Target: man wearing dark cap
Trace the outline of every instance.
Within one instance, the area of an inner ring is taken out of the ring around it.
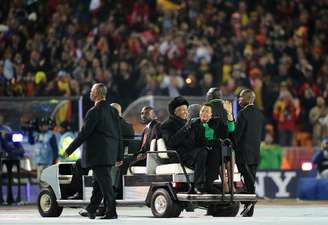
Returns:
[[[183,97],[181,96],[177,96],[168,104],[169,118],[165,121],[164,121],[160,128],[160,133],[165,143],[168,148],[176,149],[178,152],[182,152],[183,148],[176,147],[175,145],[177,137],[175,135],[179,129],[181,129],[186,124],[188,116],[188,108],[189,104],[187,100]],[[175,160],[174,157],[173,159],[169,159],[171,160]]]
[[[162,124],[160,128],[161,134],[168,148],[169,147],[175,147],[171,145],[175,142],[175,135],[179,129],[183,127],[186,123],[188,115],[188,108],[189,104],[187,100],[183,97],[182,96],[178,96],[173,99],[169,104],[168,108],[170,115],[168,119]]]

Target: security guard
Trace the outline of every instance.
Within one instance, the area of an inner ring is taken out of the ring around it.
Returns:
[[[234,137],[236,146],[236,160],[237,166],[239,171],[243,177],[246,188],[246,192],[253,194],[255,193],[255,184],[256,172],[259,161],[260,150],[260,146],[263,128],[264,121],[264,117],[261,111],[255,107],[254,103],[255,99],[255,94],[252,90],[248,89],[241,90],[239,97],[239,104],[242,108],[239,112],[237,117],[236,128]],[[245,205],[245,210],[242,212],[244,217],[252,217],[254,210],[254,204],[247,202]]]

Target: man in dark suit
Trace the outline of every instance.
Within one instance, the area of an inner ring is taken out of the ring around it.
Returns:
[[[96,218],[96,211],[102,200],[104,197],[104,204],[106,212],[104,217],[102,219],[117,219],[116,204],[113,191],[111,175],[111,169],[114,164],[123,160],[123,154],[121,140],[120,120],[117,111],[105,101],[107,90],[106,86],[100,83],[96,83],[92,87],[90,94],[90,99],[96,104],[87,112],[83,127],[78,135],[65,151],[65,157],[67,157],[79,147],[83,142],[85,145],[85,151],[83,155],[85,158],[86,167],[91,168],[95,179],[93,186],[93,191],[90,203],[87,208],[90,220]]]
[[[119,115],[120,120],[120,124],[122,137],[123,150],[124,152],[122,153],[124,156],[124,153],[130,146],[132,138],[133,140],[135,136],[135,133],[132,124],[131,124],[124,119],[122,115],[122,108],[120,104],[116,103],[111,103],[111,106],[117,110]]]
[[[150,144],[153,139],[156,139],[159,131],[160,123],[158,120],[154,110],[151,106],[146,106],[142,108],[140,115],[141,121],[146,125],[142,133],[142,137],[140,146],[139,151],[136,152],[133,156],[126,159],[125,159],[123,164],[121,168],[122,174],[126,174],[129,166],[131,165],[136,166],[145,166],[146,162],[147,152],[150,151]]]
[[[116,109],[118,113],[120,120],[120,125],[122,137],[123,151],[124,153],[125,148],[128,147],[129,143],[128,139],[134,138],[134,131],[132,125],[125,120],[122,116],[122,108],[120,104],[116,103],[111,103],[110,106]],[[113,187],[115,195],[115,199],[121,199],[123,190],[122,189],[122,176],[121,172],[120,167],[116,167],[112,169],[112,174]],[[77,190],[76,186],[77,187],[82,187],[82,175],[88,174],[88,169],[82,168],[80,160],[77,160],[73,172],[72,182],[74,186],[73,190]],[[101,206],[97,211],[96,216],[103,216],[105,213],[105,209]],[[78,192],[68,199],[81,199],[83,194]],[[82,216],[87,217],[88,215],[88,211],[83,209],[78,213]],[[75,186],[73,182],[73,181],[75,181]],[[78,189],[82,191],[82,188]]]
[[[240,92],[239,99],[239,104],[242,108],[239,112],[237,118],[236,128],[234,137],[236,146],[236,160],[237,166],[239,171],[243,177],[246,188],[246,193],[255,193],[255,187],[256,171],[259,160],[260,146],[264,121],[264,117],[262,113],[256,108],[254,104],[255,98],[255,93],[249,89],[245,89]],[[243,216],[249,217],[253,215],[254,209],[254,204],[251,205],[249,202],[246,202]]]
[[[115,108],[118,112],[120,119],[120,123],[123,145],[123,154],[124,156],[124,152],[128,151],[128,149],[132,139],[134,139],[134,132],[132,124],[128,123],[122,116],[122,108],[120,104],[116,103],[111,103],[111,106]],[[123,195],[122,178],[122,168],[118,167],[116,167],[112,170],[113,182],[113,186],[115,193],[116,200],[117,199],[122,199]]]
[[[147,106],[142,108],[141,113],[141,119],[146,126],[143,131],[142,136],[140,149],[136,154],[136,159],[143,162],[138,162],[144,165],[146,164],[146,152],[150,150],[150,144],[153,139],[156,139],[159,131],[160,123],[158,120],[154,110],[151,106]]]
[[[120,104],[116,103],[111,103],[110,105],[117,110],[120,118],[120,122],[121,132],[123,139],[123,150],[129,145],[129,141],[125,139],[133,139],[135,134],[134,135],[134,130],[132,124],[128,123],[122,116],[122,108]]]

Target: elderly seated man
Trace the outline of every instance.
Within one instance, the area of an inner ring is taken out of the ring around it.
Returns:
[[[189,104],[187,100],[183,97],[181,96],[177,96],[179,97],[176,97],[170,102],[168,106],[168,110],[170,114],[168,120],[164,121],[160,128],[160,134],[162,138],[163,138],[167,147],[171,149],[176,149],[180,154],[180,147],[182,148],[182,146],[179,146],[174,145],[176,137],[176,133],[183,127],[184,127],[187,121],[188,117],[188,108]],[[176,159],[170,155],[170,160],[175,162]]]

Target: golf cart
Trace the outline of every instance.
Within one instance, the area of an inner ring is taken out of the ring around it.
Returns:
[[[216,194],[196,194],[192,192],[193,171],[182,164],[179,156],[176,151],[166,149],[163,139],[152,140],[150,148],[152,150],[147,153],[147,159],[146,166],[131,166],[127,174],[122,176],[123,195],[122,199],[117,199],[117,205],[145,205],[150,207],[153,215],[159,218],[178,217],[183,210],[192,211],[196,208],[200,208],[207,209],[207,214],[217,217],[223,216],[230,217],[235,217],[238,213],[241,201],[256,202],[256,194],[224,193],[222,183],[219,178],[214,184],[219,186],[222,193]],[[72,200],[68,199],[69,193],[68,188],[72,178],[72,169],[74,163],[68,162],[63,162],[49,167],[44,170],[41,175],[41,180],[43,185],[38,198],[38,208],[41,216],[46,217],[56,217],[60,216],[64,207],[82,207],[88,205],[92,190],[92,174],[83,176],[83,198],[80,200]],[[240,175],[231,163],[231,171],[228,171],[233,180],[229,181],[230,190],[240,182]],[[177,163],[162,164],[168,158],[172,155],[176,155]],[[230,140],[220,140],[226,143],[230,150],[228,153],[234,159],[234,153],[230,145]],[[222,166],[224,159],[223,150],[222,153]],[[221,172],[223,173],[223,167]]]

